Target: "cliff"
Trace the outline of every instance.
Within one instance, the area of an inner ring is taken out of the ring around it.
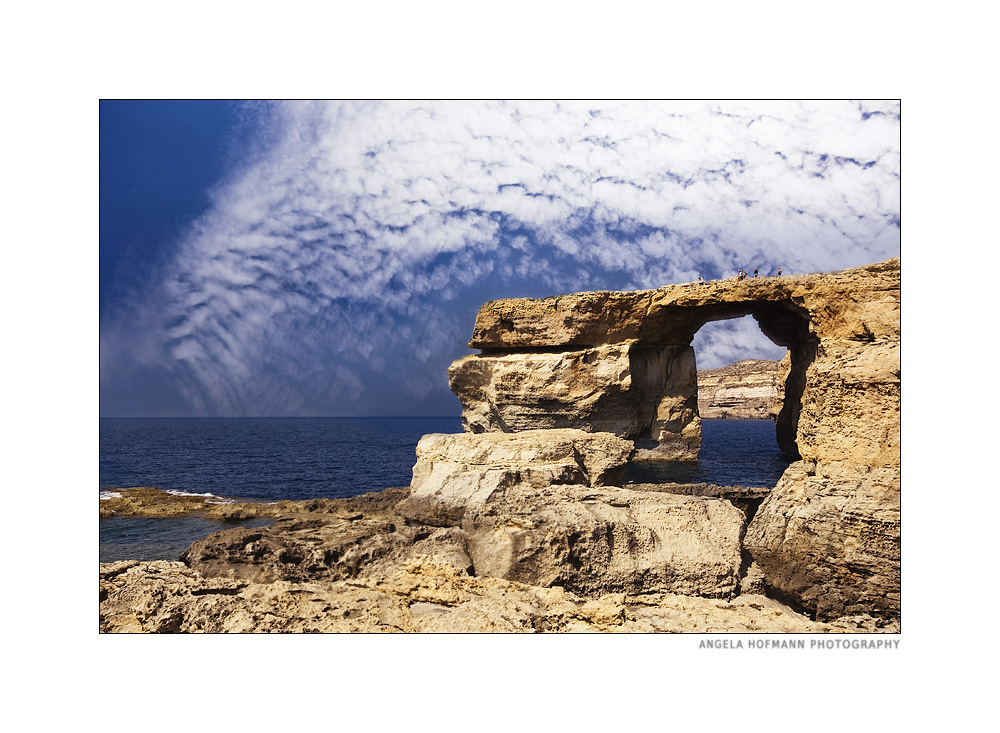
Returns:
[[[697,370],[698,394],[697,400],[699,417],[707,419],[776,419],[781,407],[784,393],[784,379],[787,375],[787,362],[768,360],[741,360],[723,368]]]

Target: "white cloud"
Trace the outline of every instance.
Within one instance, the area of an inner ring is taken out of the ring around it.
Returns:
[[[447,304],[474,300],[483,288],[529,280],[560,292],[587,287],[640,288],[734,274],[738,268],[782,266],[786,273],[837,269],[896,256],[899,251],[899,105],[864,103],[419,103],[293,103],[276,105],[262,127],[268,136],[257,157],[213,192],[213,208],[190,228],[151,312],[138,325],[159,341],[192,403],[213,414],[338,410],[351,395],[363,394],[366,361],[405,371],[399,383],[416,396],[426,396],[472,324]],[[755,343],[742,326],[728,328],[708,343],[717,357]],[[311,392],[319,374],[326,380],[322,397]]]
[[[782,359],[787,349],[776,345],[765,336],[752,316],[741,318],[707,323],[697,332],[693,341],[698,369],[709,369],[722,367],[743,359]]]

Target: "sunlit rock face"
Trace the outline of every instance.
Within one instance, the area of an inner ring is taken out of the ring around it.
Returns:
[[[777,421],[779,446],[806,460],[850,460],[862,463],[898,463],[899,395],[899,259],[835,273],[672,285],[651,291],[579,293],[544,299],[511,299],[488,302],[480,308],[469,345],[482,353],[454,363],[449,371],[452,387],[462,403],[467,431],[511,431],[588,424],[633,440],[654,439],[662,446],[672,446],[685,431],[697,433],[697,375],[690,343],[698,329],[707,322],[752,315],[770,340],[789,349],[790,369],[784,384],[785,399]],[[670,447],[664,457],[682,458]],[[698,440],[691,443],[696,458]]]
[[[707,322],[753,315],[765,335],[789,352],[782,385],[784,397],[775,421],[779,447],[798,458],[759,509],[747,531],[746,546],[764,571],[766,584],[821,619],[864,610],[886,616],[899,615],[900,317],[900,259],[834,273],[685,284],[638,292],[588,292],[543,299],[508,299],[484,304],[478,314],[469,346],[482,352],[454,363],[449,371],[451,385],[463,405],[464,426],[468,432],[506,432],[561,427],[607,432],[635,441],[638,458],[695,459],[700,443],[697,373],[691,343],[696,331]],[[825,532],[813,532],[819,519],[808,519],[814,512],[840,514],[838,522],[821,522]]]
[[[900,609],[901,556],[900,551],[900,475],[899,466],[873,468],[845,462],[813,463],[796,461],[785,472],[776,487],[765,500],[747,530],[743,545],[762,569],[768,585],[782,597],[792,600],[820,621],[863,614],[886,618],[899,618]]]
[[[631,442],[606,433],[592,433],[570,428],[512,433],[492,433],[479,436],[467,434],[431,434],[423,436],[417,446],[410,496],[399,503],[396,509],[410,520],[438,526],[457,526],[468,509],[503,496],[506,490],[517,484],[524,484],[534,489],[573,484],[597,486],[619,483],[634,446]]]
[[[662,592],[729,599],[736,594],[743,564],[741,540],[745,527],[745,515],[728,500],[615,488],[632,450],[631,442],[606,433],[567,429],[551,429],[506,433],[424,435],[419,444],[410,495],[395,507],[409,523],[462,528],[469,560],[477,576],[496,577],[542,587],[559,586],[590,597],[614,591],[635,594]]]
[[[520,484],[508,488],[500,498],[469,508],[462,521],[469,554],[478,574],[545,587],[559,586],[587,597],[617,591],[632,595],[663,592],[715,598],[732,598],[737,592],[742,562],[740,538],[745,526],[744,515],[730,501],[611,487],[553,486],[539,489]]]
[[[700,447],[700,423],[697,413],[697,392],[694,353],[690,346],[634,346],[622,344],[568,351],[472,356],[454,363],[449,370],[451,387],[463,402],[463,424],[466,431],[475,433],[562,428],[574,428],[597,432],[608,432],[635,441],[639,457],[654,455],[665,459],[686,460],[695,458]]]

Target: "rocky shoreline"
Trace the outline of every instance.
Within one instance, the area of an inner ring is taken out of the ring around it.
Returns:
[[[101,516],[207,517],[225,520],[267,516],[277,520],[273,526],[252,529],[236,528],[213,534],[193,544],[179,561],[124,561],[100,564],[100,632],[107,633],[203,632],[218,633],[275,632],[528,632],[819,633],[898,632],[898,626],[865,616],[821,623],[760,592],[746,592],[727,600],[668,593],[598,593],[587,598],[560,587],[541,587],[515,581],[475,575],[461,530],[411,523],[395,509],[410,493],[410,488],[394,488],[350,498],[256,503],[206,504],[203,498],[179,496],[149,488],[117,489],[121,497],[101,501]],[[703,493],[740,492],[739,488],[676,484],[638,486],[643,491]]]

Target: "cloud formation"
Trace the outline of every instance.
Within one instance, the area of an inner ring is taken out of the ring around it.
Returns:
[[[551,294],[589,289],[637,289],[734,275],[739,268],[790,273],[836,270],[899,255],[899,106],[893,103],[557,103],[553,102],[313,103],[272,104],[250,116],[257,127],[257,152],[212,192],[212,206],[183,236],[174,261],[161,275],[162,289],[115,321],[102,324],[102,390],[106,388],[104,344],[117,360],[160,369],[195,415],[393,414],[445,403],[447,363],[464,354],[476,306],[492,297]],[[758,356],[763,337],[731,324],[711,338],[713,358]]]

